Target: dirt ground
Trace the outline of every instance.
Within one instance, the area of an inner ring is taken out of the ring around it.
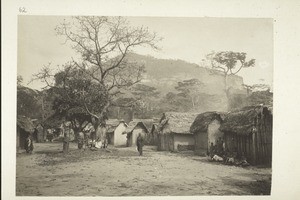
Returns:
[[[265,168],[249,167],[245,168],[233,166],[229,166],[218,163],[210,162],[204,157],[195,156],[192,152],[173,153],[167,152],[156,152],[155,147],[145,146],[144,155],[140,157],[134,147],[120,148],[108,147],[109,151],[101,150],[78,150],[75,143],[70,145],[70,153],[65,156],[62,152],[62,143],[34,143],[35,148],[32,154],[21,153],[17,154],[16,178],[16,195],[19,196],[157,196],[166,195],[183,196],[206,195],[266,195],[270,194],[271,184],[271,168]]]

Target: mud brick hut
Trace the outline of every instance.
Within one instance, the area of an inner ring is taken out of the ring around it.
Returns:
[[[271,164],[272,154],[272,122],[273,116],[271,108],[263,106],[254,106],[250,107],[246,107],[242,109],[228,113],[222,124],[221,123],[220,129],[224,134],[225,149],[229,152],[236,152],[238,156],[245,156],[248,162],[254,165],[259,164]]]
[[[108,139],[108,143],[113,145],[114,143],[114,134],[115,130],[121,122],[122,121],[120,121],[117,119],[108,119],[106,122],[107,133]]]
[[[34,131],[34,126],[31,120],[28,118],[24,116],[17,116],[17,140],[16,142],[17,152],[21,149],[25,149],[26,138],[30,135],[32,135]]]
[[[224,133],[219,130],[220,125],[221,127],[221,122],[223,121],[224,115],[223,113],[213,112],[204,112],[206,113],[199,114],[194,121],[190,128],[190,132],[194,134],[195,144],[195,149],[194,147],[195,154],[200,155],[205,155],[209,150],[211,143],[216,146],[217,140],[221,138],[223,141],[223,137]]]
[[[186,113],[170,112],[165,112],[160,120],[158,127],[158,142],[157,146],[159,151],[176,151],[189,150],[193,150],[195,142],[193,134],[190,131],[190,127],[194,121],[197,115],[196,113]]]
[[[126,146],[127,140],[126,135],[123,134],[125,131],[128,125],[122,120],[121,120],[117,126],[114,131],[114,133],[111,139],[111,144],[113,144],[115,146]]]
[[[145,144],[151,144],[152,139],[152,135],[151,133],[153,126],[153,120],[151,119],[134,119],[133,121],[129,122],[128,126],[125,131],[124,134],[128,135],[127,136],[127,146],[132,146],[136,145],[136,141],[139,134],[141,134],[144,139]]]

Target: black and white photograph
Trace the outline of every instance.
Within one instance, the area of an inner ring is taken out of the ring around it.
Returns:
[[[284,128],[276,129],[280,114],[274,104],[280,104],[280,100],[274,98],[279,84],[274,71],[275,61],[276,21],[273,17],[188,16],[140,15],[118,14],[84,14],[54,15],[28,14],[30,7],[19,7],[16,19],[16,45],[14,85],[14,112],[8,114],[15,119],[14,126],[9,133],[15,139],[8,141],[13,157],[12,183],[15,197],[143,197],[218,196],[262,196],[271,197],[274,192],[274,175],[276,182],[285,172],[277,170],[278,163],[292,165],[285,159],[299,161],[296,150],[294,155],[283,154],[276,146],[281,141],[276,138],[280,133],[291,139]],[[289,194],[297,197],[297,190]],[[300,175],[295,170],[295,178]],[[293,90],[287,86],[286,91]]]
[[[269,195],[271,190],[272,164],[272,114],[273,95],[272,91],[273,59],[273,19],[203,18],[147,17],[91,16],[19,16],[18,21],[17,133],[16,188],[16,196],[49,196],[53,195],[66,196],[105,196],[186,195]]]

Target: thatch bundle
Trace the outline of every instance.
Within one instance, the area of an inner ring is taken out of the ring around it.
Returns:
[[[34,126],[31,120],[28,118],[24,116],[17,116],[17,126],[25,131],[29,133],[33,133],[34,131]]]
[[[160,121],[158,128],[161,130],[167,125],[168,125],[169,132],[184,134],[191,134],[190,129],[190,127],[194,121],[197,115],[196,113],[185,113],[171,112],[167,112],[163,114],[163,116]]]
[[[196,118],[192,124],[190,128],[190,132],[194,133],[199,132],[206,132],[208,128],[208,126],[213,120],[217,120],[222,121],[224,119],[224,115],[223,113],[213,112],[204,112],[206,113],[199,114]]]
[[[261,116],[272,114],[271,112],[271,108],[260,106],[252,106],[250,107],[246,107],[236,111],[229,112],[226,116],[220,128],[221,131],[226,132],[236,133],[238,135],[248,135],[252,133],[257,124],[257,120],[258,120],[263,117]]]

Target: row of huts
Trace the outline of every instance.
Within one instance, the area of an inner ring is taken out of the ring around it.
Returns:
[[[245,158],[252,164],[271,164],[272,152],[272,119],[273,117],[272,108],[263,106],[250,106],[252,107],[247,107],[227,113],[211,112],[207,112],[199,114],[189,113],[164,113],[159,123],[157,132],[158,136],[158,142],[157,144],[158,150],[164,150],[177,151],[189,149],[193,149],[197,155],[202,155],[208,153],[210,149],[210,146],[215,146],[221,142],[224,152]]]
[[[272,119],[273,115],[271,107],[261,106],[252,106],[233,111],[227,113],[213,112],[207,112],[199,114],[195,113],[188,113],[168,112],[164,113],[160,119],[135,119],[127,123],[123,120],[111,119],[107,120],[106,124],[109,144],[116,146],[135,146],[137,137],[141,133],[145,140],[145,145],[156,145],[158,151],[172,151],[193,150],[196,154],[201,155],[206,154],[210,149],[210,145],[215,145],[221,141],[224,151],[231,153],[235,153],[239,156],[243,156],[252,164],[270,164],[272,155]],[[33,123],[27,117],[18,117],[17,126],[17,145],[23,147],[22,141],[25,140],[20,137],[25,137],[30,133],[34,133]]]
[[[243,156],[252,164],[270,164],[272,155],[272,119],[273,117],[272,108],[264,106],[251,106],[225,113],[215,112],[207,112],[199,114],[195,113],[188,113],[168,112],[164,113],[160,119],[135,119],[128,123],[116,120],[108,120],[107,124],[109,131],[110,144],[117,146],[131,146],[136,145],[136,138],[140,132],[145,138],[145,144],[157,146],[157,151],[172,151],[193,150],[196,154],[201,155],[207,154],[212,146],[214,146],[221,142],[224,152],[235,155],[239,157]]]

